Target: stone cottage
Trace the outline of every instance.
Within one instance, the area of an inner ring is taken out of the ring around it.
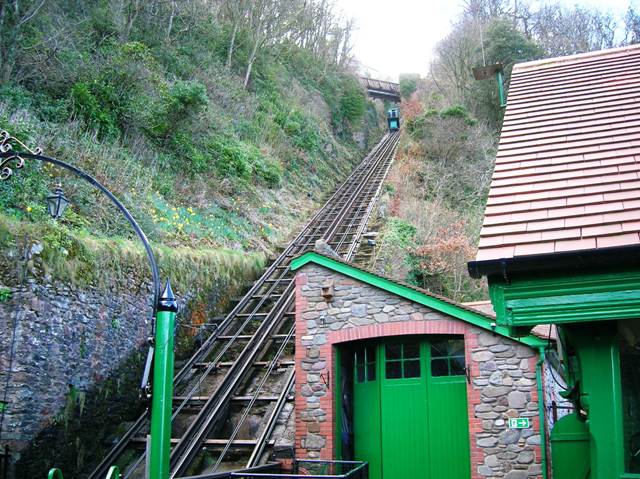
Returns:
[[[546,453],[541,426],[544,422],[544,407],[538,400],[542,387],[543,363],[540,359],[548,342],[532,335],[514,339],[487,314],[447,299],[366,271],[337,259],[314,252],[309,252],[293,260],[292,267],[296,272],[296,454],[297,458],[352,459],[369,461],[369,478],[492,478],[525,479],[542,477]]]

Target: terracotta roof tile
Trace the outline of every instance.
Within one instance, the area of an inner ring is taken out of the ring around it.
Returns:
[[[520,64],[514,66],[499,147],[480,240],[477,261],[635,244],[640,245],[640,46],[627,47]]]
[[[618,235],[610,236],[601,236],[596,239],[598,249],[599,248],[611,247],[618,246],[623,246],[637,244],[640,240],[637,233],[626,233]]]
[[[556,241],[555,244],[554,252],[562,252],[578,250],[591,249],[596,248],[596,238],[585,238],[581,239],[562,241]]]
[[[514,256],[520,256],[536,254],[549,253],[553,253],[554,251],[555,243],[552,241],[547,241],[534,244],[520,244],[515,246]]]
[[[640,232],[640,221],[629,221],[622,224],[622,228],[624,232],[635,231],[636,231]]]

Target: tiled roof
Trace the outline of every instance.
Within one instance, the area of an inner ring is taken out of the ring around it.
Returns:
[[[509,90],[508,101],[476,261],[504,259],[537,254],[566,252],[640,244],[640,45],[519,64],[514,66]]]

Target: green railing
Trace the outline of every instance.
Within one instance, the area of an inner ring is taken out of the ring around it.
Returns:
[[[359,461],[342,461],[320,460],[295,460],[293,464],[293,469],[291,472],[267,473],[248,471],[240,471],[232,472],[229,477],[235,479],[295,479],[299,478],[312,479],[368,479],[368,463]]]
[[[105,479],[121,479],[121,475],[118,466],[112,466],[109,470]],[[64,479],[63,475],[61,470],[57,468],[51,468],[48,474],[48,479]]]

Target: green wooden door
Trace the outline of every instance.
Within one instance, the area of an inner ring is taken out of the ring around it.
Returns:
[[[463,339],[448,337],[433,337],[428,340],[421,338],[399,338],[382,343],[359,346],[354,355],[354,403],[353,413],[355,458],[370,462],[370,479],[464,479],[470,477],[470,457]]]
[[[377,355],[377,344],[370,344],[357,348],[354,353],[354,378],[353,383],[354,387],[353,404],[354,456],[359,460],[367,461],[369,465],[369,479],[380,479],[382,470],[381,443],[381,424],[379,377]]]
[[[380,347],[382,362],[381,386],[382,438],[382,477],[386,479],[427,478],[429,461],[428,444],[427,394],[425,366],[425,346],[416,341],[407,341],[390,342]]]
[[[427,405],[429,424],[429,449],[431,478],[448,479],[469,478],[471,472],[467,405],[464,344],[463,339],[451,338],[433,338],[428,346],[429,358],[428,390],[429,398]]]

